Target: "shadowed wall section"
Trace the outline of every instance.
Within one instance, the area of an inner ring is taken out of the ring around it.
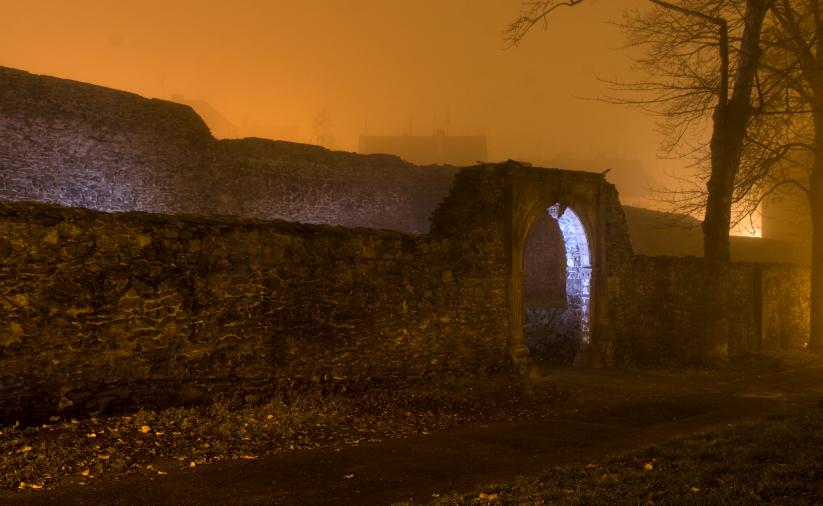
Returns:
[[[653,364],[677,366],[697,359],[694,340],[700,329],[702,289],[697,281],[704,277],[702,260],[694,257],[648,257],[638,255],[625,265],[625,270],[610,283],[611,314],[616,334],[614,356],[615,362],[623,364]],[[794,265],[733,262],[731,268],[725,308],[732,322],[729,351],[732,357],[777,352],[783,350],[804,348],[809,340],[809,293],[810,269]]]
[[[85,413],[120,407],[154,407],[209,401],[221,396],[250,400],[262,398],[279,386],[309,384],[351,389],[400,386],[420,382],[431,382],[444,375],[475,375],[509,371],[505,259],[502,235],[484,226],[470,231],[471,242],[458,238],[409,236],[401,233],[267,222],[140,214],[111,214],[36,204],[0,203],[0,423],[47,417],[59,413]]]
[[[566,330],[568,326],[562,319],[567,305],[566,294],[566,255],[563,236],[557,221],[546,212],[538,220],[533,227],[527,240],[524,256],[524,340],[532,355],[542,360],[563,363],[572,363],[579,344]]]

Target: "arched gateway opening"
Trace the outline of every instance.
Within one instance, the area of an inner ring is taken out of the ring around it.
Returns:
[[[533,358],[552,364],[572,364],[578,351],[590,342],[591,260],[591,253],[588,235],[579,217],[572,209],[556,204],[547,209],[536,221],[529,232],[525,245],[523,271],[523,339]]]

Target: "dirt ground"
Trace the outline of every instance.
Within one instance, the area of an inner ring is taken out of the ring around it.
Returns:
[[[0,504],[120,504],[124,505],[175,504],[389,504],[400,501],[424,503],[435,496],[449,492],[467,490],[485,482],[505,480],[549,466],[583,463],[714,426],[764,416],[791,403],[800,403],[823,396],[823,365],[761,375],[648,373],[606,370],[546,369],[539,381],[563,385],[571,389],[576,401],[553,417],[529,422],[505,423],[339,448],[325,448],[277,455],[249,462],[226,462],[152,477],[136,476],[116,481],[102,481],[85,486],[0,494]]]

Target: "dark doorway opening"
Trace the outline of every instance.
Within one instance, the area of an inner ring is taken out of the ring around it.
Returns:
[[[532,357],[551,365],[572,365],[578,350],[589,342],[590,332],[589,324],[591,272],[589,240],[582,222],[573,210],[556,204],[542,213],[530,231],[526,243],[524,262],[523,298],[524,302],[524,339]]]

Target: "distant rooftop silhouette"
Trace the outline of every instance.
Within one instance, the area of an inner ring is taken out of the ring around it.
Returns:
[[[359,152],[363,154],[393,154],[415,164],[442,164],[460,166],[473,165],[479,162],[485,162],[487,157],[487,143],[485,135],[469,136],[458,136],[446,135],[445,130],[439,130],[433,135],[424,136],[414,135],[390,136],[373,136],[361,135],[359,143]]]

